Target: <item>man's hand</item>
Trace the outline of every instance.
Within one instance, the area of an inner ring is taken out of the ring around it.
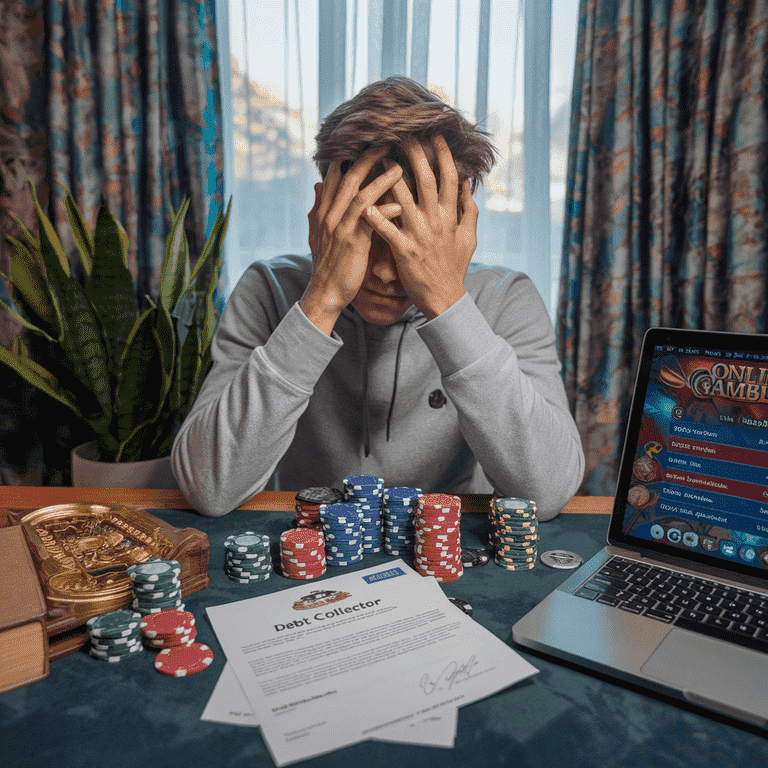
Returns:
[[[299,305],[310,320],[329,336],[341,312],[357,295],[365,278],[373,229],[361,214],[367,209],[376,211],[384,221],[401,214],[400,205],[391,203],[380,208],[375,208],[376,201],[402,177],[402,168],[394,163],[388,170],[361,189],[362,185],[375,166],[386,155],[386,150],[367,151],[342,177],[339,162],[332,163],[323,183],[315,184],[316,201],[309,215],[309,243],[313,260],[313,275]]]
[[[418,200],[417,204],[404,180],[400,179],[391,187],[395,199],[402,207],[402,224],[399,228],[374,207],[366,209],[364,216],[377,233],[387,241],[392,252],[400,282],[410,298],[429,320],[442,313],[465,294],[464,280],[476,244],[477,206],[472,198],[469,180],[465,180],[461,189],[462,216],[459,223],[458,206],[459,192],[458,175],[450,150],[444,138],[438,135],[433,140],[440,176],[440,189],[421,144],[415,141],[405,146],[414,173]]]

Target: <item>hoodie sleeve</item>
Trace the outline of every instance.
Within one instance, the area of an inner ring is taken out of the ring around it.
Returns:
[[[342,344],[338,336],[329,337],[310,322],[295,302],[280,319],[276,299],[267,275],[252,267],[246,272],[228,301],[212,343],[213,365],[192,408],[175,439],[172,451],[172,468],[181,489],[194,508],[206,516],[216,517],[228,513],[245,500],[265,487],[275,468],[292,442],[298,419],[305,410],[317,381]]]
[[[584,474],[584,455],[576,425],[569,411],[556,349],[554,332],[546,308],[531,281],[520,273],[495,273],[499,278],[495,284],[484,286],[475,299],[468,293],[444,313],[419,327],[419,334],[430,350],[440,370],[444,388],[457,410],[462,433],[492,486],[499,494],[536,500],[539,519],[546,520],[555,517],[577,490]]]

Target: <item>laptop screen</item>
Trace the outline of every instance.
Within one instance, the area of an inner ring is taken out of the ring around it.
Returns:
[[[646,336],[628,425],[610,537],[628,544],[758,578],[768,579],[768,338],[764,336],[658,329],[651,329]]]

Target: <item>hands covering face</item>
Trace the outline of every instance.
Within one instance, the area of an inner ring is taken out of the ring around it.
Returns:
[[[401,226],[396,226],[375,206],[365,208],[364,217],[390,247],[401,285],[415,305],[430,319],[442,313],[465,294],[464,280],[476,243],[477,207],[472,197],[469,179],[460,185],[462,220],[458,221],[459,184],[457,171],[448,144],[441,135],[432,139],[440,175],[439,187],[422,145],[414,141],[405,146],[415,179],[418,204],[401,176],[392,186],[392,194],[402,209]],[[384,164],[392,170],[396,165],[385,158]]]
[[[430,319],[442,313],[464,294],[464,278],[476,244],[477,207],[472,198],[468,179],[461,185],[461,222],[458,218],[459,189],[458,176],[448,145],[441,135],[432,140],[440,175],[439,186],[422,146],[416,141],[404,146],[413,170],[418,204],[403,177],[402,167],[385,157],[386,150],[369,150],[342,176],[339,162],[332,163],[324,181],[315,185],[316,199],[309,216],[309,242],[313,260],[313,276],[301,302],[302,308],[312,322],[329,334],[343,308],[357,298],[355,305],[365,316],[368,305],[382,289],[376,279],[373,296],[366,289],[366,276],[370,282],[369,259],[374,231],[386,242],[394,266],[388,272],[411,301]],[[376,165],[383,160],[386,171],[362,187]],[[376,204],[388,190],[387,199],[395,201]],[[373,322],[395,322],[398,316]],[[383,309],[375,317],[387,317]],[[400,217],[397,225],[391,220]]]

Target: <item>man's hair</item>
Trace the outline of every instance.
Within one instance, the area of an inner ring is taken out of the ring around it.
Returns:
[[[403,166],[405,172],[410,172],[410,164],[403,148],[403,140],[416,139],[424,146],[439,182],[439,173],[430,151],[432,137],[442,135],[450,148],[459,177],[459,182],[469,178],[473,192],[494,164],[496,151],[487,132],[470,123],[459,111],[446,104],[432,92],[409,78],[398,76],[373,83],[365,87],[354,97],[337,108],[324,119],[316,138],[317,148],[313,158],[324,179],[332,162],[340,161],[342,174],[370,148],[389,147],[388,156]]]

